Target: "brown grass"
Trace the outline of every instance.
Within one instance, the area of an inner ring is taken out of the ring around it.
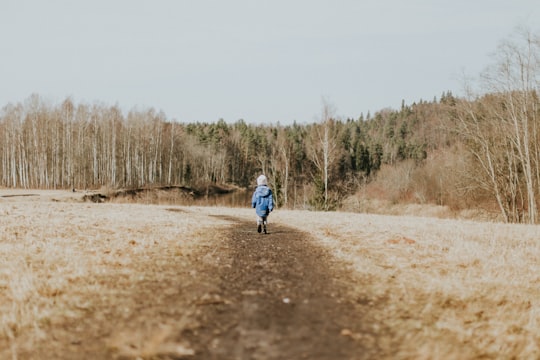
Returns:
[[[347,265],[357,280],[350,288],[352,298],[366,309],[367,319],[372,323],[373,335],[362,335],[349,328],[345,334],[359,341],[376,342],[396,359],[451,359],[500,358],[538,359],[540,355],[540,229],[536,226],[514,225],[418,217],[277,210],[270,215],[270,230],[273,222],[298,228],[311,234],[317,243],[327,248]],[[19,346],[31,348],[33,342],[45,337],[43,326],[83,317],[91,305],[87,295],[105,290],[98,277],[109,274],[120,274],[128,279],[159,275],[151,274],[158,266],[139,267],[142,258],[147,265],[164,260],[149,255],[168,251],[180,255],[187,254],[209,240],[207,229],[227,225],[211,215],[230,215],[254,220],[254,212],[249,208],[190,207],[126,204],[100,204],[80,203],[63,193],[49,193],[38,196],[0,198],[0,343],[11,347],[0,354],[16,359]],[[132,356],[152,355],[148,343]],[[164,324],[155,336],[166,334],[168,328]],[[181,344],[160,344],[182,350]],[[115,338],[110,341],[120,347],[121,340]],[[20,343],[23,333],[26,343]]]
[[[64,201],[72,195],[47,192],[38,197],[32,196],[0,198],[0,305],[0,359],[8,355],[1,350],[6,343],[10,347],[10,358],[16,359],[19,348],[31,349],[33,342],[45,339],[47,335],[42,329],[51,325],[77,320],[94,311],[96,305],[91,298],[97,294],[104,297],[113,297],[122,295],[108,279],[125,279],[125,284],[162,278],[165,274],[160,274],[162,255],[171,253],[178,258],[189,255],[195,247],[211,239],[213,235],[203,230],[225,222],[211,218],[195,209],[191,210],[188,215],[178,206],[169,211],[167,207],[130,204],[99,204]],[[148,345],[140,349],[141,353],[148,353]]]
[[[385,328],[392,329],[392,337],[380,332],[378,340],[396,348],[393,358],[406,359],[434,359],[512,358],[535,359],[540,358],[540,229],[536,226],[512,225],[415,217],[339,213],[319,214],[283,211],[276,213],[275,220],[286,221],[309,231],[338,257],[349,263],[359,280],[356,284],[351,284],[351,292],[371,309],[370,316],[375,320],[374,331]]]

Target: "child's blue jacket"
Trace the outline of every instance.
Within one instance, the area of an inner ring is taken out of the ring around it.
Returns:
[[[273,198],[272,191],[268,186],[264,185],[259,185],[256,189],[253,194],[252,199],[252,207],[256,209],[256,214],[262,217],[266,216],[272,211],[274,206],[273,202]]]

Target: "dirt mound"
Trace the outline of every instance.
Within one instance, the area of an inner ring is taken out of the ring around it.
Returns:
[[[84,195],[82,199],[86,201],[99,203],[103,202],[112,201],[120,202],[125,201],[147,203],[157,204],[158,203],[176,203],[180,202],[185,203],[190,200],[194,201],[203,197],[225,195],[241,190],[232,186],[213,184],[209,184],[192,188],[191,187],[171,185],[156,187],[146,187],[92,192]]]

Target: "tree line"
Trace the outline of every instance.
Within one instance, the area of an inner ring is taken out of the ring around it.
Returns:
[[[92,189],[101,187],[126,188],[157,185],[179,184],[194,187],[215,183],[250,187],[259,173],[266,173],[271,180],[279,203],[286,206],[309,205],[327,209],[335,208],[341,198],[367,179],[384,164],[391,164],[404,159],[424,160],[428,144],[415,136],[415,124],[419,120],[401,118],[402,112],[380,112],[372,119],[337,120],[328,112],[320,123],[281,125],[251,125],[240,119],[231,125],[222,120],[215,122],[186,124],[168,120],[164,114],[151,109],[143,111],[130,111],[125,117],[118,107],[99,104],[75,104],[69,97],[59,104],[50,104],[37,95],[33,95],[21,103],[5,105],[0,114],[1,159],[0,178],[3,187],[56,189],[61,188]]]

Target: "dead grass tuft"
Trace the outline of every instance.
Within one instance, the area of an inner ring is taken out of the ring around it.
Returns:
[[[182,358],[186,356],[191,356],[195,354],[194,350],[187,345],[173,339],[176,334],[176,327],[166,324],[161,324],[155,328],[145,329],[142,332],[140,328],[130,331],[120,331],[114,335],[108,342],[107,346],[121,358],[136,359],[171,358]]]

